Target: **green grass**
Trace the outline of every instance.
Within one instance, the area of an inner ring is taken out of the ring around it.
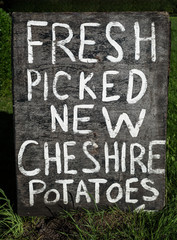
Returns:
[[[73,238],[73,234],[67,234],[67,239],[106,239],[104,240],[113,239],[125,239],[136,240],[148,239],[146,240],[155,239],[169,239],[175,240],[177,235],[177,209],[174,204],[167,205],[164,210],[155,213],[143,212],[142,211],[133,213],[131,212],[125,213],[121,211],[116,207],[105,210],[99,211],[93,211],[93,212],[86,210],[83,214],[81,219],[77,220],[77,212],[72,215],[72,213],[66,212],[66,214],[70,219],[70,220],[75,227],[75,232],[76,238]],[[66,236],[66,232],[62,233]]]
[[[36,12],[34,11],[45,12],[49,11],[52,12],[64,12],[62,11],[68,12],[72,12],[77,11],[75,12],[85,11],[89,12],[90,11],[103,11],[101,12],[108,11],[167,11],[171,13],[177,13],[177,8],[175,0],[144,0],[146,1],[138,0],[101,0],[86,0],[88,1],[80,0],[37,0],[39,1],[33,0],[12,0],[14,1],[9,1],[8,8],[11,12],[15,11]]]
[[[12,96],[10,95],[5,96],[7,97],[1,96],[0,99],[0,111],[2,112],[6,112],[10,114],[14,113],[13,112],[12,100]]]
[[[7,13],[0,8],[0,96],[9,96],[11,92],[11,77],[12,73],[11,72],[11,19],[8,13]]]
[[[97,240],[102,239],[109,240],[116,239],[139,240],[177,240],[177,18],[173,17],[171,19],[171,58],[170,69],[169,90],[168,97],[169,101],[168,108],[167,147],[167,165],[166,163],[167,173],[166,179],[167,195],[166,197],[167,203],[164,209],[160,211],[151,213],[142,211],[138,212],[122,212],[117,207],[100,210],[96,209],[92,211],[84,210],[82,212],[76,211],[63,212],[56,218],[22,217],[15,214],[9,201],[2,190],[0,192],[0,200],[1,204],[0,209],[0,239],[22,239],[26,240],[31,239],[35,240],[39,239],[43,239],[44,235],[48,239],[64,239]],[[12,97],[10,93],[0,98],[0,111],[12,113]]]
[[[0,188],[0,193],[1,195],[0,200],[1,204],[0,209],[0,216],[1,218],[0,223],[0,227],[1,237],[4,239],[9,236],[12,237],[17,238],[23,235],[23,222],[21,217],[14,213],[14,212],[11,206],[10,202],[7,198],[3,190],[1,189]]]
[[[168,138],[166,139],[168,140],[167,145],[167,188],[168,200],[175,199],[177,198],[177,180],[176,182],[177,176],[177,123],[177,18],[173,17],[171,20],[171,54],[170,75],[169,83],[168,100],[168,117],[167,134]]]

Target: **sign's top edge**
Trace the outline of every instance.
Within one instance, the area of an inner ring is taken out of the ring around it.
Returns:
[[[17,18],[18,18],[18,16],[29,18],[31,16],[35,16],[39,17],[44,16],[49,16],[51,17],[52,15],[55,16],[58,14],[62,15],[60,16],[65,16],[69,15],[78,16],[79,14],[83,16],[89,16],[87,15],[98,16],[111,16],[112,13],[112,16],[138,16],[143,15],[149,17],[157,17],[166,18],[169,23],[170,21],[170,16],[168,12],[162,11],[150,11],[138,12],[128,11],[126,12],[13,12],[12,15],[12,19]]]
[[[159,14],[169,16],[169,13],[165,11],[128,11],[122,12],[124,11],[120,12],[84,12],[86,11],[82,12],[81,11],[77,12],[69,12],[65,11],[67,12],[12,12],[12,15],[17,14],[42,14],[40,15],[45,14],[55,14],[59,13],[64,14],[73,14],[73,13],[77,14],[81,13],[88,14],[104,14],[102,13],[107,14]]]

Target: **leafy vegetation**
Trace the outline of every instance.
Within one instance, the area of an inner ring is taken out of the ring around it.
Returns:
[[[0,110],[5,112],[12,113],[13,110],[12,105],[12,82],[11,61],[11,20],[10,15],[0,8]]]
[[[12,80],[11,73],[11,20],[10,16],[6,12],[1,9],[0,10],[0,96],[7,96],[11,95],[11,78]]]
[[[177,18],[173,17],[171,19],[171,56],[169,85],[168,96],[168,119],[167,132],[168,136],[167,141],[167,190],[168,200],[175,199],[177,200],[177,180],[176,182],[177,176],[177,160],[176,162],[177,156],[177,103]]]
[[[62,212],[59,216],[50,218],[34,217],[21,217],[15,214],[9,200],[1,189],[0,192],[0,239],[21,239],[28,240],[66,239],[79,239],[84,240],[88,239],[95,240],[103,239],[108,240],[118,239],[137,240],[156,240],[161,239],[172,240],[176,240],[177,232],[177,18],[171,16],[171,62],[170,67],[169,90],[168,120],[167,141],[167,162],[166,166],[167,170],[166,182],[167,194],[166,198],[167,202],[166,207],[162,210],[154,213],[139,211],[141,212],[122,212],[117,207],[100,210],[97,209],[90,211],[83,209],[83,211],[68,211]],[[1,38],[0,41],[2,59],[0,64],[0,78],[1,82],[0,99],[0,111],[4,111],[12,113],[11,78],[10,61],[10,17],[0,9],[0,14],[2,21],[6,21],[8,26],[6,31],[2,30],[2,24],[0,19]],[[4,60],[6,64],[2,63]],[[7,40],[7,46],[5,38]]]
[[[14,237],[16,238],[21,236],[23,233],[23,223],[21,217],[14,213],[14,212],[11,206],[10,202],[7,198],[3,190],[1,189],[0,188],[0,193],[1,195],[0,200],[1,204],[0,209],[0,216],[2,220],[0,222],[1,237],[4,239],[4,237],[8,236],[9,234]]]
[[[37,10],[38,12],[47,11],[45,12],[52,11],[50,12],[56,11],[60,12],[65,11],[69,12],[70,11],[77,11],[75,12],[84,11],[88,12],[91,11],[128,11],[166,11],[172,14],[177,13],[177,7],[176,0],[143,0],[145,1],[139,0],[102,0],[89,0],[85,1],[81,0],[39,0],[38,1],[34,0],[6,0],[5,5],[6,9],[11,12],[14,11],[25,11],[32,12]]]

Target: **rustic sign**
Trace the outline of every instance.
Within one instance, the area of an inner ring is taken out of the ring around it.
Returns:
[[[116,204],[122,209],[132,209],[141,208],[149,210],[157,210],[163,208],[165,200],[165,172],[167,97],[169,58],[169,19],[167,13],[147,13],[13,13],[13,52],[15,135],[16,154],[18,213],[22,215],[47,215],[58,212],[61,208],[94,208],[96,203],[99,207]]]

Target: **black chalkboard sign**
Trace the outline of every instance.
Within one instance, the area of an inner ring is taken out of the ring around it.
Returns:
[[[170,41],[169,16],[165,13],[116,13],[13,13],[13,83],[17,185],[18,211],[19,215],[48,215],[52,212],[56,213],[63,208],[94,208],[96,204],[100,207],[116,204],[123,210],[140,208],[148,210],[157,210],[163,208],[165,201],[165,173],[167,98]]]

